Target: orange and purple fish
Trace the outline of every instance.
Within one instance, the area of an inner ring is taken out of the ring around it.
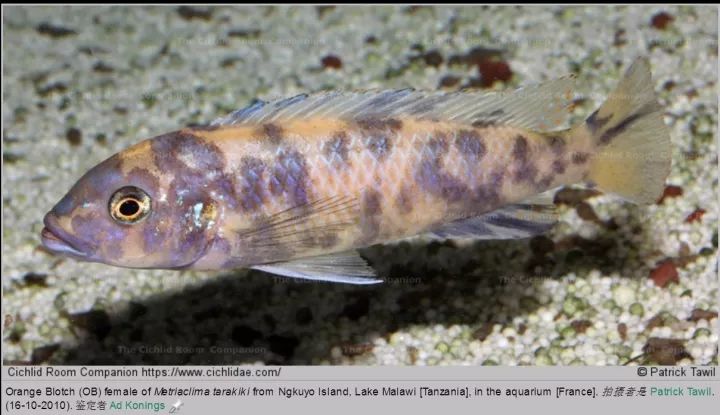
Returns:
[[[357,248],[422,235],[445,239],[495,239],[522,238],[547,231],[557,221],[547,197],[541,196],[561,186],[579,183],[593,186],[637,203],[653,203],[661,194],[671,165],[670,139],[654,91],[647,59],[637,59],[604,104],[583,123],[567,130],[557,130],[570,116],[573,80],[572,76],[507,93],[390,91],[348,93],[328,92],[269,102],[258,101],[204,127],[183,129],[145,140],[107,159],[87,172],[45,217],[41,241],[51,252],[122,267],[215,270],[249,267],[291,277],[362,284],[382,281],[356,252]]]

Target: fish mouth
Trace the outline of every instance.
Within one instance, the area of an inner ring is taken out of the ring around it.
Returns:
[[[80,258],[87,258],[88,254],[84,252],[71,242],[72,237],[65,232],[49,215],[44,218],[45,227],[41,230],[41,241],[44,247],[56,254],[65,255]]]

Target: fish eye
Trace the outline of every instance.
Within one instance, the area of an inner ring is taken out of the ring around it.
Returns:
[[[151,209],[151,199],[147,193],[141,189],[133,186],[128,186],[120,189],[114,193],[110,200],[109,207],[109,212],[112,218],[117,222],[121,224],[135,224],[145,218]]]

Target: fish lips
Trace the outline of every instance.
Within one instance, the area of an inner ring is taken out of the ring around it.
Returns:
[[[75,238],[62,228],[52,214],[47,214],[44,219],[44,227],[41,232],[41,241],[44,247],[53,253],[91,261],[90,255],[82,247],[82,243]]]

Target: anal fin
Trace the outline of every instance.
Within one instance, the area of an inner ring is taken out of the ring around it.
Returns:
[[[551,229],[557,221],[557,216],[552,205],[524,203],[509,205],[497,210],[478,216],[451,222],[430,232],[427,236],[433,239],[462,239],[483,240],[506,239],[521,239],[545,233]]]

